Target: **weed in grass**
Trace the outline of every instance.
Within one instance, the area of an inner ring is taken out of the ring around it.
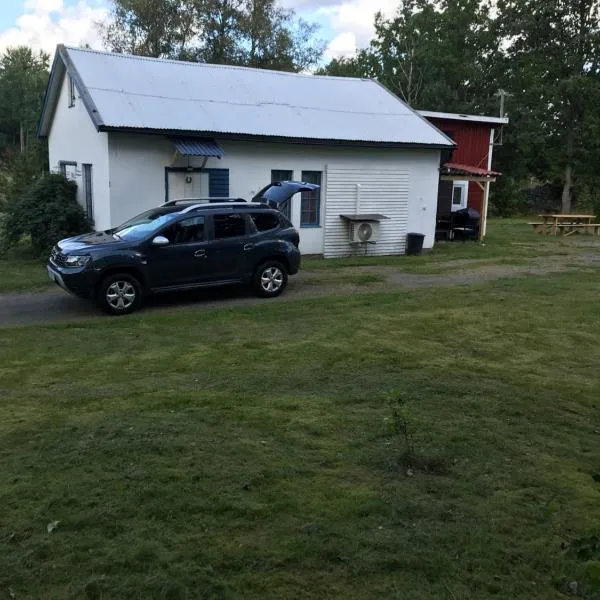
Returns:
[[[411,477],[416,471],[436,475],[447,475],[450,471],[450,460],[442,456],[427,455],[415,449],[414,432],[416,428],[415,421],[409,406],[409,397],[401,392],[393,392],[389,397],[389,402],[391,406],[391,421],[392,431],[396,439],[400,440],[399,454],[395,459],[393,463],[395,470],[401,470]]]

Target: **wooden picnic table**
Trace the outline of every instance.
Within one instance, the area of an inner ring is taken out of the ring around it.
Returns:
[[[579,229],[584,230],[591,227],[594,228],[596,224],[593,223],[596,215],[584,214],[540,214],[539,216],[543,221],[543,223],[532,223],[534,229],[542,233],[557,236],[559,229],[566,235],[570,235]]]

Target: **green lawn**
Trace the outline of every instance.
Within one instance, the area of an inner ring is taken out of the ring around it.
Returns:
[[[29,291],[36,291],[45,289],[53,285],[48,276],[43,259],[33,257],[31,252],[28,248],[20,247],[0,256],[0,293],[8,292]]]
[[[590,599],[600,592],[600,379],[600,320],[597,269],[550,276],[502,280],[482,286],[375,293],[193,312],[147,313],[69,325],[0,330],[0,596],[9,598],[174,599],[485,599],[559,600],[567,587]],[[403,441],[393,428],[393,398],[405,401],[418,460],[413,468],[402,462]],[[437,463],[446,469],[419,469]]]

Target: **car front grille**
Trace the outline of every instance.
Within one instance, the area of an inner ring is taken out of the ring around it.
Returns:
[[[57,248],[59,247],[54,247],[51,252],[50,257],[51,262],[60,267],[64,267],[66,264],[66,256]]]

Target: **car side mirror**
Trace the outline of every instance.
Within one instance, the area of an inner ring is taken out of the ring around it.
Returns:
[[[170,243],[168,239],[166,237],[162,236],[158,236],[154,237],[152,241],[152,244],[156,246],[164,246],[169,244]]]

